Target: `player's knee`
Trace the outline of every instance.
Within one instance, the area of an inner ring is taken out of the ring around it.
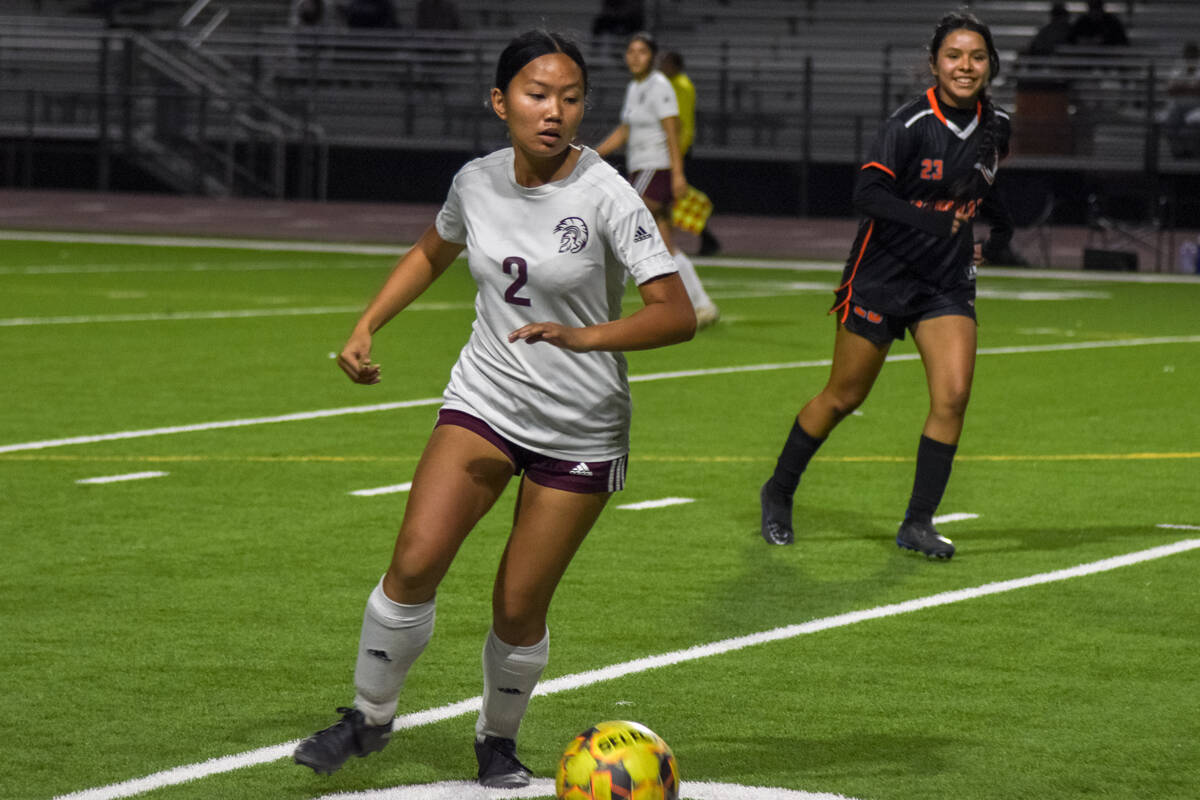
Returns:
[[[953,419],[962,419],[965,415],[970,396],[970,385],[965,385],[960,387],[956,387],[949,391],[939,393],[932,403],[932,411],[936,416]]]
[[[834,390],[827,390],[825,394],[826,405],[835,421],[839,422],[859,408],[866,398],[866,392],[855,389],[842,388]]]
[[[426,598],[434,594],[444,572],[439,563],[415,557],[406,557],[398,554],[389,567],[385,580],[385,588],[393,590],[388,594],[396,600],[396,596],[403,598],[398,602],[409,602],[416,597]]]
[[[545,610],[530,602],[512,601],[497,601],[493,607],[493,628],[502,640],[511,644],[522,644],[535,643],[543,637],[546,624]]]

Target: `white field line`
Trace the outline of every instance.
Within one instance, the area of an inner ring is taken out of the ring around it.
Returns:
[[[430,784],[409,785],[362,791],[336,792],[319,796],[315,800],[539,800],[555,796],[555,782],[549,778],[535,778],[527,787],[507,789],[492,789],[481,787],[476,782],[448,781]],[[844,795],[822,792],[810,792],[783,788],[682,780],[679,791],[679,800],[855,800]]]
[[[1200,539],[1188,539],[1165,545],[1046,573],[937,594],[902,602],[833,616],[739,637],[732,638],[552,679],[538,684],[532,696],[545,696],[573,690],[658,668],[667,667],[800,636],[1012,591],[1100,573],[1200,548]],[[170,769],[136,779],[59,796],[58,800],[113,800],[289,757],[298,740]],[[408,729],[438,722],[479,711],[482,697],[477,696],[447,705],[397,717],[392,725],[394,730]]]
[[[1028,268],[985,267],[980,271],[978,284],[985,284],[988,278],[994,277],[1040,279],[1085,282],[1149,284],[1183,284],[1200,285],[1195,275],[1174,273],[1134,273]],[[843,272],[845,262],[817,260],[733,258],[696,256],[691,258],[696,266],[733,269]]]
[[[1164,523],[1156,525],[1157,528],[1166,529],[1186,530],[1195,531],[1200,531],[1200,526],[1196,525],[1170,524]]]
[[[283,415],[202,423],[74,437],[0,446],[0,453],[4,453],[80,444],[89,444],[101,442],[259,425],[264,424],[300,421],[354,414],[368,413],[432,405],[442,403],[442,397],[415,400],[292,413]]]
[[[160,471],[144,471],[140,472],[108,476],[102,476],[76,480],[77,484],[104,484],[168,476],[170,472]]]
[[[110,234],[64,233],[0,230],[0,240],[125,245],[140,246],[233,249],[237,250],[342,253],[361,255],[400,255],[411,246],[406,244],[376,245],[278,240],[243,239],[171,236],[151,236]]]
[[[63,275],[98,274],[182,273],[197,272],[255,272],[278,271],[342,270],[381,269],[379,261],[362,259],[351,261],[324,261],[304,262],[293,260],[289,261],[253,262],[206,262],[202,261],[134,264],[31,264],[18,267],[0,267],[0,275],[52,276]]]
[[[662,499],[638,502],[616,506],[621,510],[642,510],[659,508],[692,503],[696,501],[694,498],[667,497]]]
[[[356,490],[349,492],[350,495],[363,497],[367,497],[406,492],[410,490],[412,486],[412,482],[407,482],[400,484],[367,489]]]
[[[969,513],[953,513],[943,515],[935,516],[932,521],[936,524],[970,520],[979,518],[979,514]]]
[[[278,416],[211,422],[161,428],[71,437],[5,445],[0,445],[0,454],[14,452],[160,435],[240,427],[268,423],[300,421],[351,414],[376,412],[430,405],[441,401],[440,397],[428,399],[302,412]],[[983,348],[978,351],[979,356],[1038,353],[1126,347],[1200,343],[1200,335],[1181,336],[1007,347]],[[763,371],[830,366],[830,359],[788,362],[644,374],[629,377],[630,383]],[[912,361],[920,359],[917,353],[888,356],[888,362]]]
[[[362,305],[348,306],[329,306],[286,308],[269,308],[199,311],[128,313],[122,314],[37,317],[0,318],[0,327],[16,327],[50,325],[144,322],[233,319],[359,313],[364,309]],[[473,308],[473,302],[432,302],[411,304],[406,310],[425,311],[465,310]]]
[[[1153,337],[1133,339],[1003,347],[981,348],[976,352],[980,356],[1022,354],[1158,345],[1200,343],[1200,335]],[[784,362],[719,368],[688,370],[646,374],[628,377],[631,383],[679,378],[801,368],[826,367],[832,364],[828,358],[808,361]],[[915,361],[921,357],[916,353],[888,355],[887,362]]]
[[[263,251],[309,252],[399,256],[410,248],[411,244],[367,244],[205,237],[165,236],[44,232],[38,231],[0,230],[0,240],[132,245],[137,246],[205,248]],[[979,277],[984,283],[988,277],[1008,277],[1089,282],[1127,283],[1161,283],[1200,284],[1195,275],[1175,274],[1134,273],[986,267]],[[696,257],[692,260],[699,266],[737,269],[841,272],[845,262],[838,261],[787,259],[756,259],[713,257]]]

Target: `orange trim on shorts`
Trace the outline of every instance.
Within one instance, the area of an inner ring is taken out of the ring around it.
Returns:
[[[839,321],[844,323],[848,317],[850,306],[850,301],[853,293],[852,284],[872,234],[875,220],[871,220],[858,255],[856,259],[850,277],[834,291],[840,291],[844,288],[848,290],[845,299],[833,307],[829,313],[833,313],[841,310]]]

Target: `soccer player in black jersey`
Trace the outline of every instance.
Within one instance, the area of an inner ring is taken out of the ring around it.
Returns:
[[[792,502],[803,470],[834,427],[866,399],[892,343],[911,331],[925,368],[931,407],[918,445],[916,473],[911,500],[896,538],[898,546],[948,560],[955,552],[953,544],[934,529],[932,519],[948,481],[971,388],[976,350],[975,290],[976,256],[972,225],[994,180],[999,159],[1008,153],[1008,115],[993,105],[986,89],[999,70],[999,59],[989,28],[970,14],[955,12],[942,17],[929,43],[929,62],[935,85],[894,112],[883,124],[856,181],[853,201],[863,218],[831,310],[838,318],[831,374],[825,387],[800,410],[771,476],[760,490],[762,536],[768,543],[782,545],[793,543]]]

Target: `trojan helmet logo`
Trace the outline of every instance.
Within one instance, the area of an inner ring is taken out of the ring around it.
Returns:
[[[578,253],[586,246],[588,239],[588,229],[585,221],[577,217],[568,217],[559,221],[554,229],[554,233],[562,233],[558,253]]]

